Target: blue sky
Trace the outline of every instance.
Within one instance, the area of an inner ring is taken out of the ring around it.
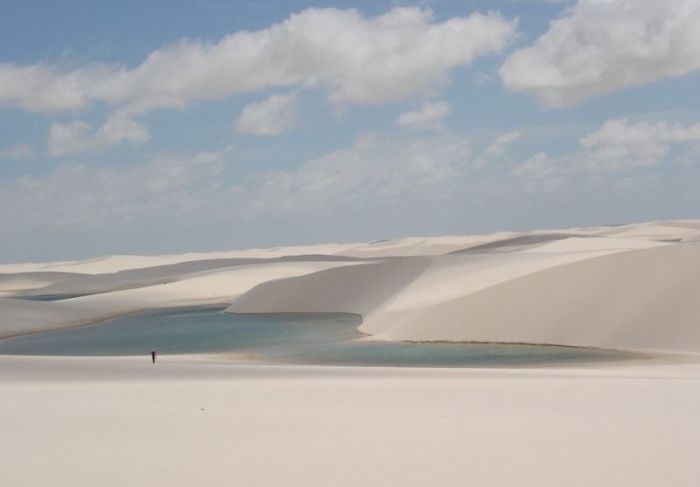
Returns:
[[[4,262],[86,257],[110,253],[154,253],[518,229],[699,217],[700,199],[694,187],[700,172],[700,0],[457,1],[381,2],[234,1],[218,0],[129,2],[48,1],[0,2],[0,259]]]

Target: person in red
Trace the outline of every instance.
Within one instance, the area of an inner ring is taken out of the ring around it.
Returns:
[[[155,364],[156,357],[156,353],[155,351],[151,351],[151,353],[152,363]]]

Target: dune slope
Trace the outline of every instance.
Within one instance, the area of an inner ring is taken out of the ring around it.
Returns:
[[[233,302],[227,312],[338,311],[362,314],[360,330],[376,339],[430,341],[482,341],[585,346],[641,351],[700,353],[700,301],[694,298],[700,286],[700,242],[671,243],[645,239],[605,238],[554,238],[518,240],[518,246],[529,241],[533,246],[508,252],[502,250],[510,244],[482,246],[479,251],[421,258],[421,267],[414,267],[410,277],[380,264],[367,264],[361,273],[348,269],[331,269],[321,273],[267,283],[253,289]],[[416,265],[413,257],[392,261],[396,268]],[[385,292],[376,293],[375,285]]]
[[[633,251],[602,256],[553,267],[504,282],[446,302],[407,310],[392,311],[390,305],[380,312],[366,316],[361,330],[389,339],[415,340],[486,341],[540,343],[668,352],[700,352],[700,300],[696,298],[700,283],[700,243]]]

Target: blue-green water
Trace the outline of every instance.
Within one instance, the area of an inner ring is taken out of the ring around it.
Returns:
[[[34,295],[17,296],[14,298],[34,301],[58,301],[78,297],[85,296],[85,294],[49,294],[47,295],[40,295],[32,296]]]
[[[21,336],[0,340],[0,354],[105,356],[114,355],[142,355],[146,358],[153,349],[159,354],[223,353],[232,352],[251,359],[265,362],[340,365],[438,367],[488,367],[548,364],[553,363],[623,359],[626,354],[596,350],[566,347],[498,344],[381,342],[355,341],[363,336],[356,331],[360,317],[343,314],[281,314],[235,315],[223,313],[221,308],[198,308],[152,312],[118,318],[93,325]]]

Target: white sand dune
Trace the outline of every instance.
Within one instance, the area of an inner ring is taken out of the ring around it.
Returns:
[[[658,233],[645,234],[645,238],[529,238],[520,238],[515,245],[511,236],[504,245],[481,245],[478,250],[440,256],[394,260],[387,264],[368,264],[358,272],[355,268],[333,269],[300,277],[262,284],[239,298],[228,308],[230,312],[338,311],[362,314],[363,320],[360,330],[377,339],[431,341],[480,341],[570,345],[641,351],[700,353],[700,301],[692,298],[700,287],[700,244],[658,242]],[[372,291],[375,283],[382,289],[381,294]],[[525,241],[531,243],[526,249],[521,248]],[[409,263],[414,271],[408,276]]]
[[[696,445],[700,434],[700,368],[696,358],[700,348],[700,221],[680,221],[486,235],[401,239],[363,244],[340,244],[151,257],[112,256],[88,261],[0,266],[0,291],[9,295],[90,294],[52,302],[0,298],[0,337],[82,324],[140,310],[196,304],[230,303],[230,312],[344,311],[361,314],[367,339],[486,341],[544,343],[675,353],[650,360],[530,369],[432,369],[245,365],[211,356],[163,356],[152,366],[148,357],[0,357],[0,477],[2,485],[155,486],[227,485],[298,486],[320,485],[445,486],[482,485],[696,487],[698,480]]]
[[[78,325],[96,321],[106,317],[103,313],[80,305],[51,302],[32,301],[12,299],[0,299],[0,338],[46,330]]]
[[[316,272],[331,267],[358,264],[352,260],[330,260],[281,262],[237,266],[190,273],[178,276],[171,281],[120,290],[119,286],[124,283],[118,278],[107,282],[115,285],[117,290],[51,302],[44,302],[13,299],[0,299],[0,337],[16,335],[23,331],[30,332],[58,328],[100,320],[144,310],[170,307],[229,303],[236,297],[262,282],[270,280]],[[138,280],[138,276],[132,278]]]
[[[297,255],[267,259],[253,258],[237,258],[194,260],[149,267],[141,267],[109,273],[91,274],[65,274],[74,277],[69,279],[55,279],[50,283],[41,287],[34,287],[21,294],[25,296],[40,295],[77,295],[94,294],[125,290],[175,282],[210,271],[216,271],[242,266],[248,266],[256,264],[269,264],[305,262],[354,262],[354,258],[329,255]],[[43,273],[25,273],[25,277]],[[286,276],[283,271],[279,277]]]
[[[591,250],[587,246],[575,245],[562,250],[560,245],[555,247],[552,252],[501,253],[500,248],[493,252],[483,252],[426,257],[389,259],[378,263],[371,263],[361,268],[331,270],[297,279],[271,282],[260,286],[237,300],[230,308],[230,312],[260,312],[261,307],[273,312],[296,311],[337,311],[361,313],[369,310],[363,303],[370,300],[390,309],[417,308],[439,303],[547,268],[628,249],[615,240],[606,248],[596,241]],[[665,244],[631,242],[632,248],[646,248]],[[379,303],[373,290],[375,286],[381,288],[385,297]]]
[[[0,337],[23,330],[47,329],[83,322],[72,315],[100,319],[146,309],[199,304],[231,303],[228,312],[351,312],[364,317],[360,330],[375,339],[406,340],[487,341],[560,344],[646,351],[700,353],[700,340],[696,325],[700,309],[692,297],[700,282],[700,221],[687,220],[525,232],[503,232],[485,235],[408,238],[362,244],[336,244],[146,257],[115,256],[72,262],[0,266],[0,291],[8,295],[87,295],[52,303],[0,304],[5,311],[0,316]]]
[[[0,274],[0,296],[5,295],[9,296],[35,289],[43,288],[58,283],[66,284],[77,278],[82,276],[82,274],[61,272],[22,272],[18,273],[8,273]]]
[[[321,271],[325,269],[350,265],[359,265],[355,262],[341,261],[312,261],[308,262],[290,262],[244,265],[227,268],[192,273],[174,282],[145,286],[133,289],[121,290],[73,298],[61,301],[69,305],[74,303],[100,309],[119,311],[178,306],[186,306],[204,304],[222,304],[230,302],[236,297],[248,291],[255,286],[263,282]]]
[[[363,331],[390,339],[459,341],[463,340],[554,344],[643,351],[700,353],[700,301],[695,298],[700,285],[700,244],[691,244],[607,255],[556,266],[515,278],[454,299],[418,308],[407,308],[411,298],[404,299],[404,307],[389,303],[381,312],[370,315],[362,326]]]
[[[275,248],[222,251],[150,256],[126,255],[113,255],[78,261],[70,261],[39,263],[0,264],[0,273],[37,272],[43,271],[50,272],[66,272],[88,274],[98,274],[113,273],[126,270],[168,265],[195,261],[221,259],[270,259],[282,257],[312,255],[335,255],[358,244],[321,244],[317,245],[280,247]]]

